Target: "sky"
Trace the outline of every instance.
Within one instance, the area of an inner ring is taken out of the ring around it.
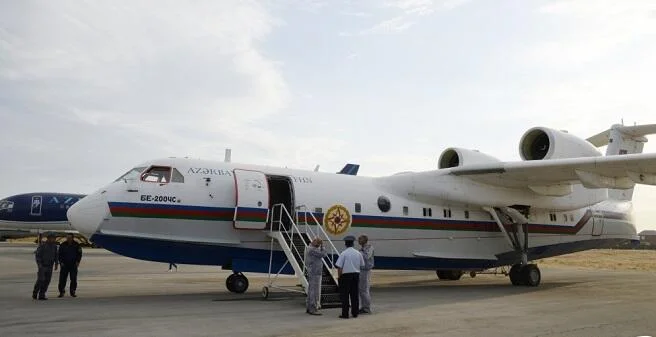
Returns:
[[[335,172],[348,162],[361,164],[359,175],[382,176],[398,172],[436,169],[440,152],[452,146],[479,150],[503,160],[519,161],[518,144],[523,132],[535,126],[552,127],[586,138],[619,123],[656,123],[656,102],[653,93],[656,76],[656,2],[649,0],[583,0],[567,1],[397,0],[125,1],[51,1],[9,0],[0,3],[0,197],[32,191],[91,193],[147,159],[173,156],[223,160],[225,148],[232,148],[232,162],[283,166]],[[638,229],[656,228],[656,187],[637,187],[635,195]],[[644,152],[656,152],[656,136]]]

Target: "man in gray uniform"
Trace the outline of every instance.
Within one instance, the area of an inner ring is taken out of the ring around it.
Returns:
[[[54,265],[54,270],[58,270],[58,247],[56,241],[56,237],[54,233],[49,233],[47,236],[47,241],[39,245],[35,253],[35,258],[38,268],[38,276],[33,291],[32,299],[37,299],[37,294],[39,300],[47,300],[46,293],[51,280]]]
[[[306,266],[308,278],[308,289],[306,303],[306,313],[313,315],[321,315],[317,309],[317,304],[320,300],[320,292],[323,269],[323,258],[327,256],[327,253],[322,245],[322,240],[316,237],[307,248]]]
[[[358,241],[361,246],[360,251],[363,257],[365,264],[360,268],[359,285],[359,293],[360,309],[359,313],[363,314],[367,314],[371,313],[371,299],[370,292],[371,270],[374,266],[374,249],[372,245],[368,243],[368,236],[366,235],[359,236]]]

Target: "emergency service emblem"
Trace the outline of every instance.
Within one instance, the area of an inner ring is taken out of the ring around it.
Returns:
[[[328,209],[324,215],[323,220],[323,226],[325,231],[333,235],[339,235],[345,232],[349,229],[351,225],[352,219],[351,215],[348,209],[342,205],[333,205]]]

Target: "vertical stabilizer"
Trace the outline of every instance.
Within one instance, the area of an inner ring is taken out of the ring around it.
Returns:
[[[608,145],[606,153],[606,156],[633,154],[642,153],[644,145],[647,141],[646,135],[656,134],[656,124],[627,126],[616,124],[609,129],[587,139],[589,142],[598,147]],[[609,198],[617,200],[632,200],[633,188],[630,189],[609,189]]]

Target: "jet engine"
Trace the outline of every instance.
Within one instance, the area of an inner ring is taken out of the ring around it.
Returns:
[[[485,163],[500,162],[498,159],[486,154],[473,150],[457,148],[449,148],[444,150],[440,156],[438,162],[438,168],[441,169],[456,167],[467,165],[481,164]]]
[[[535,127],[527,131],[522,137],[520,141],[519,148],[520,155],[523,161],[538,160],[543,160],[567,158],[602,156],[595,146],[585,140],[572,135],[566,132],[556,130],[542,127]]]

